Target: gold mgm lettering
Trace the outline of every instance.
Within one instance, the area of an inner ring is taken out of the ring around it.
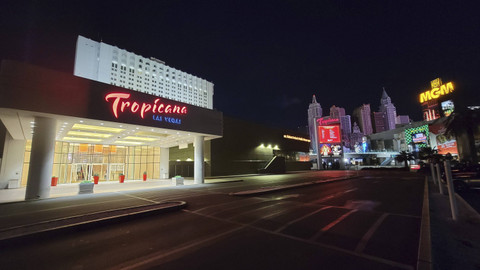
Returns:
[[[437,99],[441,96],[448,94],[454,91],[454,87],[452,82],[448,82],[448,83],[441,85],[439,88],[437,87],[427,91],[420,94],[420,103],[422,103],[433,99]]]

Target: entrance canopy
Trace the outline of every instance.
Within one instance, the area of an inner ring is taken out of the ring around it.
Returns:
[[[180,102],[89,80],[72,75],[12,61],[3,61],[0,72],[0,118],[14,139],[25,140],[31,139],[35,123],[34,119],[38,116],[56,119],[56,141],[133,146],[138,145],[149,145],[163,147],[179,146],[193,142],[195,136],[203,136],[207,140],[222,137],[222,123],[223,117],[221,112],[198,107]]]

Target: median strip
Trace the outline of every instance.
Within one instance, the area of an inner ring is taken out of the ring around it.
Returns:
[[[49,220],[30,224],[12,227],[0,230],[0,241],[34,235],[47,233],[62,232],[83,227],[106,224],[113,221],[126,220],[134,216],[165,212],[169,212],[182,209],[186,206],[186,202],[182,201],[168,201],[152,204],[115,209],[67,217]]]

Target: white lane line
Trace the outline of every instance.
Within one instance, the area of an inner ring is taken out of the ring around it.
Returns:
[[[256,201],[250,203],[253,204],[261,202],[266,201],[266,199],[262,199],[257,197],[254,197],[250,198],[246,198],[241,200],[231,201],[224,203],[217,204],[213,205],[209,205],[199,209],[190,212],[198,213],[201,212],[203,213],[206,210],[211,209],[215,210],[215,208],[222,207],[229,207],[229,205],[235,205],[230,207],[232,209],[233,209],[240,206],[236,205],[241,202],[244,203],[250,200],[254,200]],[[221,210],[222,211],[226,210],[225,209],[225,208]]]
[[[195,241],[187,245],[184,245],[166,252],[164,250],[145,256],[142,258],[135,259],[134,262],[128,262],[123,265],[117,266],[110,269],[122,269],[126,270],[131,269],[137,269],[150,263],[164,263],[168,261],[168,259],[162,262],[159,261],[185,251],[193,249],[198,248],[210,242],[212,242],[227,235],[231,234],[244,228],[242,227],[238,227],[210,237],[202,239],[198,241]]]
[[[291,221],[287,223],[283,226],[274,231],[275,233],[279,233],[280,232],[289,226],[295,223],[311,216],[319,212],[333,207],[334,206],[325,206],[317,210],[307,214],[301,217]]]
[[[259,219],[249,223],[247,223],[254,226],[253,224],[259,221],[263,220],[267,220],[273,217],[275,217],[280,215],[284,213],[292,210],[293,209],[284,208],[286,209],[281,209],[274,212],[268,215],[266,215]],[[302,207],[300,206],[296,205],[298,206],[291,206],[295,209]]]
[[[350,215],[358,211],[358,209],[354,209],[344,214],[337,219],[330,223],[324,227],[313,236],[310,239],[310,241],[314,241],[319,238],[322,234],[330,229],[339,223]]]
[[[284,204],[286,204],[286,202],[276,202],[276,203],[262,207],[253,209],[251,210],[246,211],[236,214],[233,216],[226,218],[229,220],[231,220],[239,216],[240,216],[257,211],[267,209],[276,206]]]
[[[362,253],[371,237],[372,237],[374,233],[385,219],[389,214],[388,213],[384,213],[381,217],[377,219],[377,220],[364,235],[355,249],[355,252],[358,253]]]
[[[115,192],[117,193],[125,196],[134,198],[150,202],[155,203],[160,203],[160,202],[144,198],[136,196],[133,195],[120,192]]]
[[[230,207],[226,208],[218,209],[217,210],[213,212],[205,213],[201,212],[204,214],[213,215],[217,215],[221,213],[230,211],[235,209],[244,207],[248,206],[252,206],[258,204],[260,204],[264,202],[268,202],[270,200],[259,200],[252,202],[248,202],[248,204],[234,205]],[[214,208],[213,210],[215,210]]]
[[[353,188],[348,190],[336,193],[320,199],[309,202],[314,204],[317,203],[317,204],[320,203],[327,201],[335,197],[351,192],[357,190],[357,188]]]
[[[294,240],[328,249],[358,257],[381,263],[395,267],[408,270],[414,270],[414,266],[408,265],[382,258],[371,255],[360,253],[334,246],[317,242],[313,242],[305,239],[277,232],[273,232],[270,230],[264,229],[253,225],[243,224],[238,222],[226,220],[212,216],[196,213],[195,213],[185,209],[181,211],[198,215],[217,220],[221,222],[226,222],[234,224],[242,227],[238,229],[249,228],[262,232]],[[324,208],[331,208],[328,206]],[[318,212],[319,210],[315,211]]]

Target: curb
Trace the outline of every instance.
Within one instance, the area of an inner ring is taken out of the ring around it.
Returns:
[[[106,225],[120,221],[128,221],[134,217],[147,216],[156,213],[165,213],[183,209],[188,204],[183,201],[170,201],[154,204],[122,208],[113,210],[109,210],[62,218],[8,228],[0,231],[0,246],[6,242],[26,240],[29,237],[47,237],[52,235],[88,229]]]
[[[422,212],[422,216],[420,228],[420,235],[418,251],[417,264],[417,268],[415,269],[422,270],[432,270],[432,258],[431,243],[430,220],[429,192],[428,185],[429,185],[428,180],[428,176],[425,176],[424,193]]]
[[[229,180],[214,182],[208,183],[204,183],[206,184],[210,184],[208,185],[215,184],[230,183],[242,182],[245,180],[240,179],[238,180]]]
[[[253,190],[249,190],[231,193],[229,193],[229,195],[234,196],[246,196],[251,195],[262,194],[279,191],[281,190],[285,190],[303,187],[320,184],[333,182],[353,179],[358,178],[360,177],[358,176],[354,176],[350,177],[346,177],[334,178],[326,180],[321,180],[297,184],[278,186],[265,187],[263,188]]]

